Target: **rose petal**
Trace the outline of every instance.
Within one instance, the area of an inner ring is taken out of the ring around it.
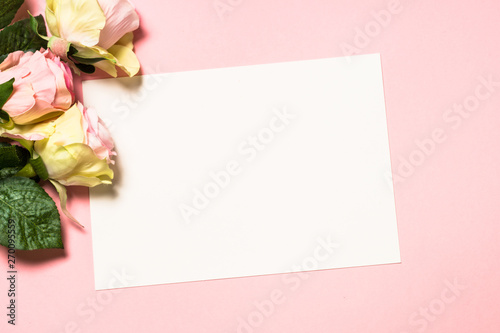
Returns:
[[[68,90],[67,83],[67,75],[60,75],[65,72],[65,68],[59,60],[58,58],[56,61],[48,61],[47,64],[49,69],[52,73],[52,75],[55,79],[55,93],[52,104],[56,108],[63,109],[67,109],[73,104],[74,100],[72,90]]]
[[[5,111],[13,118],[21,115],[32,108],[36,104],[35,97],[35,92],[30,85],[20,85],[15,82],[13,92],[11,96],[7,101],[2,108]],[[17,123],[22,125],[22,122]]]
[[[16,51],[9,54],[8,55],[0,65],[0,71],[4,71],[18,64],[21,58],[25,53],[22,51]]]
[[[118,75],[115,65],[111,61],[107,60],[102,60],[104,61],[100,61],[94,64],[95,67],[100,69],[108,74],[113,77],[117,77],[117,73]]]
[[[131,77],[137,74],[140,68],[140,64],[134,52],[130,49],[124,46],[119,45],[115,45],[109,48],[109,52],[115,57],[117,61],[116,65],[122,69],[126,73]]]
[[[99,0],[99,3],[106,17],[106,23],[100,34],[99,42],[98,45],[108,50],[113,45],[127,33],[136,30],[139,26],[139,17],[131,3],[127,0]]]
[[[45,16],[48,28],[49,28],[50,33],[54,36],[60,37],[59,29],[56,16],[54,12],[54,8],[56,5],[57,0],[46,0],[46,5]]]
[[[2,136],[14,139],[23,139],[33,141],[41,140],[48,137],[53,134],[55,130],[55,126],[54,122],[50,121],[45,121],[36,124],[28,125],[16,125],[12,130],[6,130],[0,127],[0,132],[1,136]]]
[[[51,22],[50,29],[58,30],[59,36],[69,42],[87,46],[93,46],[98,43],[101,29],[105,27],[106,18],[97,0],[54,0],[47,2],[47,8],[50,13],[51,10],[56,19],[57,29],[52,26],[54,22]]]

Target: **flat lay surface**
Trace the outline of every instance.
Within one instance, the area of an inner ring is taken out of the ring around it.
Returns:
[[[500,154],[500,79],[498,34],[500,5],[497,1],[361,1],[233,1],[227,0],[159,1],[143,0],[134,3],[141,18],[141,28],[136,33],[136,51],[144,74],[164,73],[379,53],[381,58],[401,260],[398,264],[324,270],[297,274],[281,274],[99,291],[95,291],[92,243],[92,227],[87,188],[74,188],[69,193],[69,209],[87,227],[82,230],[63,217],[62,222],[65,249],[16,253],[18,274],[18,317],[16,327],[0,322],[1,332],[237,332],[241,333],[300,332],[496,332],[500,330],[499,285],[500,226],[499,222]],[[118,288],[134,283],[134,273],[123,264],[110,273],[109,287]],[[136,136],[146,135],[143,126],[156,120],[145,115],[137,120]],[[45,2],[27,1],[26,8],[36,15],[43,10]],[[135,254],[139,262],[152,254],[138,246]],[[297,264],[313,255],[313,248],[296,258]],[[0,251],[7,272],[7,251],[3,247]],[[1,279],[0,290],[8,291],[7,279]]]

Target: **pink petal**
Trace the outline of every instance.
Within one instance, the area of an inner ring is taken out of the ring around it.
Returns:
[[[85,133],[86,139],[85,143],[91,147],[96,155],[100,159],[106,159],[110,163],[114,164],[110,157],[117,154],[113,151],[114,143],[108,130],[102,121],[98,116],[94,109],[83,107],[79,102],[79,107],[83,115],[83,126]]]
[[[49,113],[59,111],[64,111],[60,110],[54,108],[50,103],[41,99],[35,99],[35,104],[30,108],[26,108],[23,113],[16,116],[12,116],[10,112],[6,110],[11,116],[16,124],[28,124],[36,122],[40,118]]]
[[[43,51],[42,47],[42,51],[46,58],[48,58],[52,60],[56,63],[56,65],[60,67],[64,74],[64,76],[66,87],[69,91],[72,97],[73,102],[75,98],[74,90],[73,77],[72,72],[70,67],[66,62],[62,61],[60,57],[55,55],[50,49]]]
[[[56,89],[55,80],[54,76],[49,68],[48,62],[51,60],[47,60],[44,55],[37,51],[31,58],[29,63],[27,65],[31,71],[30,76],[26,78],[25,83],[31,83],[36,94],[36,99],[42,99],[46,101],[53,101],[56,93]]]
[[[14,90],[12,95],[7,101],[4,105],[2,109],[8,113],[13,118],[22,114],[33,107],[35,104],[35,93],[30,85],[18,85],[14,84]]]
[[[131,3],[127,0],[98,0],[99,4],[103,11],[106,17],[106,23],[100,34],[100,39],[98,45],[106,49],[107,49],[113,45],[124,35],[129,32],[136,30],[139,26],[139,17]]]
[[[17,51],[10,53],[7,57],[0,65],[0,71],[4,71],[18,64],[21,58],[25,53],[22,51]]]
[[[52,105],[56,108],[64,109],[68,109],[73,103],[73,94],[68,90],[65,75],[66,71],[61,68],[62,64],[61,65],[58,58],[54,61],[47,61],[48,68],[50,69],[55,80],[56,87],[54,99]]]
[[[99,120],[99,126],[98,124],[99,133],[98,135],[102,142],[105,147],[110,151],[114,148],[114,142],[111,135],[109,131],[102,120],[100,118]],[[111,154],[114,155],[116,154]]]
[[[14,77],[15,79],[15,71],[11,70],[10,71],[0,72],[0,84],[4,83],[8,81]]]
[[[70,91],[72,98],[73,102],[75,99],[74,86],[73,82],[73,78],[71,70],[68,64],[64,62],[61,62],[62,66],[64,67],[64,71],[66,72],[65,78],[66,88]]]

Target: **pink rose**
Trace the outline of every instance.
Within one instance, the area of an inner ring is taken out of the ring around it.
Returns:
[[[9,80],[15,78],[13,93],[2,109],[7,112],[16,124],[21,125],[36,123],[49,118],[69,109],[75,100],[73,89],[73,79],[69,66],[64,63],[49,50],[43,51],[29,52],[17,51],[10,54],[0,65],[0,84]]]
[[[114,164],[114,161],[111,160],[111,156],[115,156],[117,153],[113,151],[114,147],[114,143],[109,131],[102,120],[98,116],[96,112],[93,108],[86,108],[80,103],[77,104],[82,113],[82,124],[85,137],[85,143],[92,148],[99,159],[106,159],[109,163]]]

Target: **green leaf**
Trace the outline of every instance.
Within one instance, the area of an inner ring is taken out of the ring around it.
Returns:
[[[30,158],[30,153],[26,148],[20,147],[16,145],[11,145],[7,144],[0,146],[0,179],[10,177],[16,175],[19,171],[23,169],[28,162]]]
[[[6,122],[8,122],[10,119],[10,117],[8,113],[0,109],[0,120]]]
[[[0,54],[5,58],[9,53],[20,50],[23,51],[33,51],[48,47],[47,46],[47,42],[36,34],[31,27],[32,24],[29,19],[24,19],[9,26],[0,31]],[[46,35],[45,23],[42,15],[39,15],[35,18],[38,23],[38,28],[40,33]]]
[[[52,199],[37,183],[30,179],[22,177],[13,177],[0,180],[0,244],[4,246],[9,246],[9,234],[16,250],[31,250],[49,248],[63,248],[61,233],[60,217],[57,207]],[[9,229],[9,224],[15,227]],[[13,234],[10,230],[14,230]]]
[[[5,112],[2,108],[8,100],[12,94],[13,90],[13,85],[15,81],[15,78],[13,78],[1,84],[0,85],[0,126],[4,128],[9,130],[14,127],[14,123],[7,112]]]
[[[0,169],[0,179],[2,179],[12,177],[17,175],[20,170],[18,167],[8,167]]]
[[[20,7],[21,7],[24,1],[25,0],[0,0],[0,29],[2,29],[11,23]]]
[[[40,26],[39,22],[38,17],[36,18],[28,11],[29,17],[30,15],[29,21],[30,19],[30,26],[33,31],[34,32],[41,38],[47,41],[50,39],[46,36],[46,32],[45,25],[43,25],[43,27],[42,31],[39,30],[39,26]]]
[[[15,80],[14,78],[11,79],[1,84],[0,85],[0,109],[1,109],[10,97],[12,95],[13,89],[13,84]],[[3,120],[7,121],[10,119],[8,114],[4,111],[0,114],[0,118]]]
[[[28,150],[22,147],[15,145],[6,144],[0,146],[0,169],[6,167],[10,167],[19,166],[24,167],[30,158],[30,154]]]

